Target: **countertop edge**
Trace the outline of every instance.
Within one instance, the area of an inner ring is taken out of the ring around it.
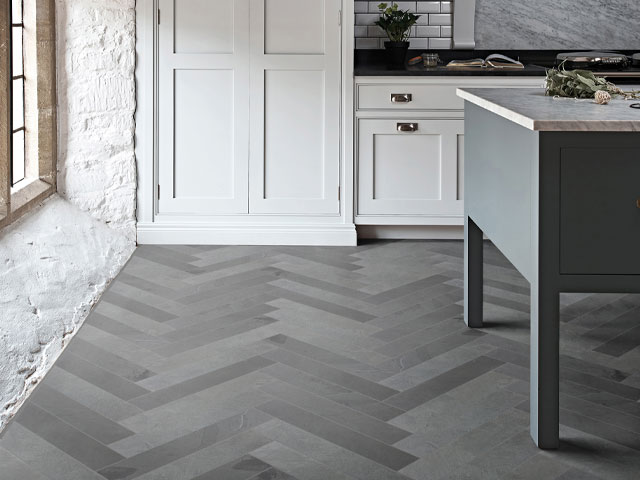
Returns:
[[[456,91],[457,96],[504,118],[514,122],[530,130],[534,131],[540,129],[540,122],[513,111],[505,107],[496,104],[490,101],[480,97],[472,93],[465,89],[459,88]]]
[[[640,131],[640,115],[638,120],[625,118],[621,119],[604,119],[574,118],[570,119],[554,118],[547,118],[543,115],[535,118],[501,105],[474,92],[467,88],[457,88],[456,92],[457,96],[471,103],[476,105],[532,131],[543,132],[630,132],[635,133]],[[510,89],[510,93],[518,89]],[[483,89],[470,89],[479,91]],[[600,108],[609,108],[605,106]]]

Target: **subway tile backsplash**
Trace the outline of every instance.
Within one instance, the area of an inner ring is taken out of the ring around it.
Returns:
[[[415,0],[417,1],[400,1],[396,2],[401,10],[408,10],[421,15],[417,23],[413,28],[409,40],[411,49],[450,49],[452,42],[452,21],[453,1]],[[383,31],[373,23],[379,18],[378,6],[382,1],[355,0],[355,40],[357,49],[373,49],[384,48],[384,42],[388,39]]]

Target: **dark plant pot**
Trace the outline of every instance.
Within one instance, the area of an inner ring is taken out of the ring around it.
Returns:
[[[395,70],[400,70],[405,68],[409,46],[409,42],[394,42],[388,41],[384,43],[386,51],[387,59],[387,68]]]

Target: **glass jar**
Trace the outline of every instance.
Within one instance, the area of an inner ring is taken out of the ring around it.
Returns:
[[[434,68],[432,67],[437,67],[440,62],[440,58],[438,54],[436,53],[423,53],[422,56],[425,67]]]

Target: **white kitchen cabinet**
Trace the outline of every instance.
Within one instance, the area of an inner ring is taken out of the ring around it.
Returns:
[[[456,94],[457,88],[484,87],[514,88],[540,86],[540,77],[453,77],[357,77],[355,83],[355,189],[356,193],[355,212],[355,223],[359,225],[384,226],[403,226],[448,227],[463,225],[464,153],[464,103]]]
[[[341,53],[340,0],[159,0],[158,53],[158,189],[157,214],[211,223],[234,221],[246,217],[277,222],[277,216],[340,216],[341,112]]]
[[[463,120],[413,118],[409,119],[360,119],[358,123],[358,215],[369,215],[411,216],[420,215],[458,215],[461,207],[461,194],[458,190],[461,158],[458,151],[464,131]]]
[[[169,214],[211,215],[220,214],[248,214],[249,90],[249,0],[159,0],[159,8],[162,15],[158,33],[158,212]]]
[[[250,197],[249,212],[256,214],[303,214],[338,215],[339,209],[340,161],[340,88],[341,81],[340,27],[337,21],[341,0],[251,0],[251,126]]]

